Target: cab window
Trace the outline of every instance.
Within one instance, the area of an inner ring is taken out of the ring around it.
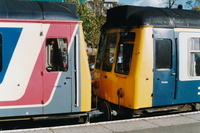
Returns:
[[[95,68],[99,70],[100,70],[101,65],[102,61],[103,49],[105,41],[105,39],[106,35],[104,34],[102,34],[100,38],[100,41],[98,51],[96,62]]]
[[[116,62],[115,71],[116,73],[128,75],[130,70],[131,62],[132,58],[133,48],[134,47],[133,43],[135,39],[135,33],[133,32],[121,32],[120,35],[120,40],[118,45],[118,49]]]
[[[118,51],[116,64],[115,71],[117,73],[123,74],[127,75],[129,73],[130,69],[132,56],[133,48],[133,44],[119,44],[119,48]]]
[[[110,72],[112,69],[112,65],[114,61],[115,50],[116,46],[117,37],[117,33],[108,33],[106,43],[104,55],[103,60],[103,65],[102,70],[105,71]]]
[[[68,67],[68,60],[67,39],[63,38],[48,38],[50,39],[46,39],[46,69],[48,72],[57,71],[67,71]]]

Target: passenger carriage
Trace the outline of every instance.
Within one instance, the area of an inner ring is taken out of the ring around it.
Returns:
[[[76,7],[75,3],[57,2],[49,2],[17,1],[1,0],[0,3],[0,119],[18,117],[32,118],[36,116],[38,117],[51,118],[52,115],[62,115],[63,118],[74,117],[87,117],[89,112],[91,111],[91,81],[87,59],[86,48],[82,28],[82,23],[76,15]]]

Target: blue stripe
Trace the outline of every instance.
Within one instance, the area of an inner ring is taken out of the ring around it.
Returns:
[[[3,80],[9,64],[12,57],[13,53],[15,49],[21,33],[22,32],[22,28],[0,28],[0,34],[2,34],[2,71],[0,73],[0,82],[1,84]],[[18,65],[17,63],[16,65]]]

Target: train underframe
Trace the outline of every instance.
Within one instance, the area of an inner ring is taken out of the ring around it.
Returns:
[[[118,105],[111,103],[103,99],[99,98],[95,95],[93,95],[93,102],[92,104],[93,108],[96,108],[103,114],[99,116],[102,121],[107,121],[124,118],[131,118],[144,117],[157,115],[170,114],[183,112],[194,111],[199,111],[200,109],[200,102],[194,103],[188,103],[176,105],[164,106],[152,107],[148,108],[132,109],[128,108]]]

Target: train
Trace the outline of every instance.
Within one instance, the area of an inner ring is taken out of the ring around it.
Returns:
[[[190,106],[192,110],[200,110],[200,12],[192,10],[174,9],[165,8],[147,7],[125,5],[113,8],[107,11],[107,16],[105,24],[101,27],[101,33],[94,71],[94,81],[92,91],[95,102],[95,106],[105,113],[105,119],[110,120],[115,116],[122,114],[129,114],[134,117],[135,117],[155,112],[170,111],[181,109],[186,104]]]
[[[19,120],[43,120],[76,118],[81,119],[85,122],[89,122],[92,117],[99,117],[100,119],[109,120],[116,116],[125,114],[132,117],[145,114],[150,112],[178,110],[185,105],[190,105],[193,110],[200,110],[200,12],[198,11],[149,7],[129,6],[119,6],[108,10],[105,24],[102,26],[99,44],[92,74],[93,79],[91,83],[91,76],[83,33],[82,22],[76,15],[76,4],[67,2],[27,1],[19,1],[1,0],[0,3],[0,104],[0,121]]]
[[[34,1],[17,1],[1,0],[0,3],[1,8],[0,9],[0,121],[12,119],[35,119],[74,118],[83,118],[83,120],[87,121],[89,117],[93,116],[94,112],[91,108],[91,80],[89,68],[87,60],[86,45],[84,38],[82,27],[82,22],[76,15],[76,3],[60,2]]]

